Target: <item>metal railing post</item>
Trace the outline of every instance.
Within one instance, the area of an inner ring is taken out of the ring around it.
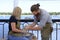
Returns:
[[[4,38],[4,23],[3,25],[3,40]]]
[[[58,40],[58,24],[56,22],[56,40]]]

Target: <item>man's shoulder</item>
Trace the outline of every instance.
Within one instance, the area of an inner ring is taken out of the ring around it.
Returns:
[[[49,12],[48,13],[45,9],[41,9],[41,10],[42,15],[50,15]]]
[[[43,14],[49,14],[49,12],[48,11],[44,9],[40,9]]]
[[[39,9],[43,12],[49,13],[46,11],[48,10],[43,9]]]

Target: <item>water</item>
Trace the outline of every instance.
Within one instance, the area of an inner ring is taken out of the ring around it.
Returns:
[[[0,24],[3,24],[4,24],[4,37],[6,38],[7,38],[8,31],[9,31],[8,27],[8,23],[5,23],[5,25],[4,22],[0,22]],[[21,19],[33,19],[33,15],[23,15],[22,14]],[[10,17],[10,15],[2,15],[4,16],[0,15],[0,19],[9,19]],[[0,25],[0,38],[2,38],[3,36],[3,25]],[[54,29],[54,31],[52,33],[52,40],[56,40],[56,30]],[[60,19],[60,15],[51,15],[52,19]],[[58,34],[57,33],[58,37],[57,35],[58,40],[60,39],[60,37],[59,39],[60,35],[59,34],[60,34],[60,30],[58,30]],[[35,31],[33,32],[35,36],[37,36],[37,31]],[[39,40],[41,40],[41,37],[40,36],[41,36],[40,31],[38,35],[40,35],[39,38],[38,36]],[[53,26],[53,28],[57,28],[56,27],[56,23],[54,23]],[[59,23],[60,24],[59,22],[57,27],[60,28],[59,25],[60,27]],[[24,25],[21,25],[21,27],[22,29]],[[23,24],[22,22],[21,24]],[[25,24],[26,24],[26,23],[25,22]],[[30,32],[31,32],[31,31],[30,30]]]

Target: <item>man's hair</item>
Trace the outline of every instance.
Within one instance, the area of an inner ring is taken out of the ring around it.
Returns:
[[[39,4],[35,4],[33,5],[32,5],[30,9],[32,11],[30,12],[37,11],[38,10],[40,5]]]

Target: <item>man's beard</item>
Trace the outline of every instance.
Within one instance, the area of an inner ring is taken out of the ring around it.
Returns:
[[[41,13],[38,13],[34,16],[38,17],[40,14]]]

